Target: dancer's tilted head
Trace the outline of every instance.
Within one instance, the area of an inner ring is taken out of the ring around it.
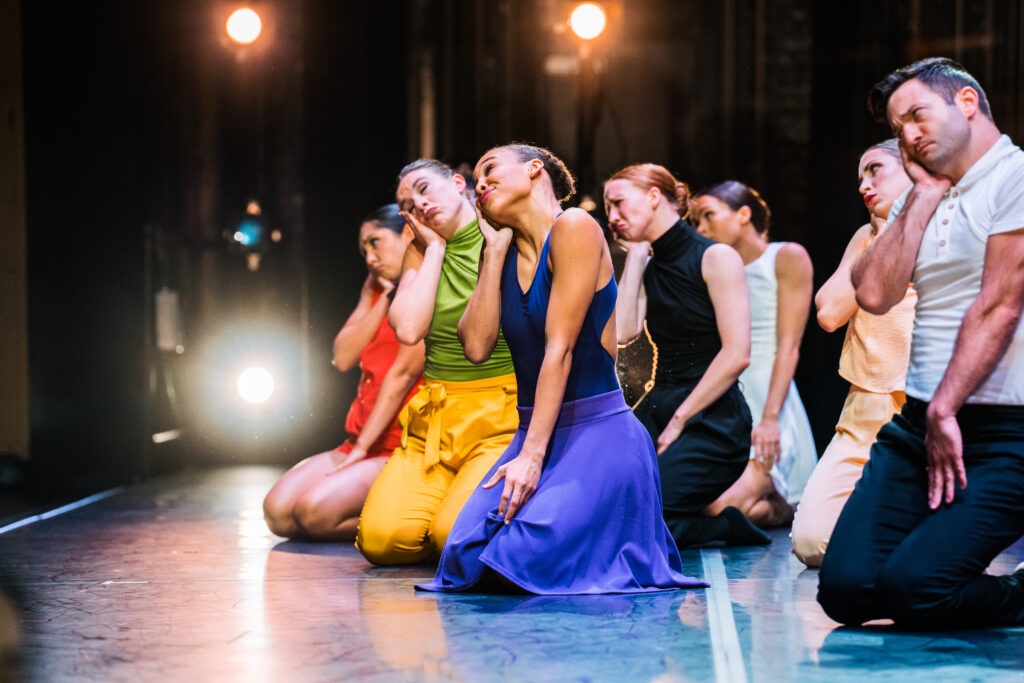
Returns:
[[[727,180],[701,190],[695,196],[691,210],[691,219],[698,232],[718,242],[734,245],[744,237],[746,232],[752,230],[767,240],[771,217],[771,212],[766,202],[757,191],[743,183],[735,180]]]
[[[923,59],[893,71],[875,85],[868,94],[868,109],[879,123],[890,124],[888,109],[891,96],[902,86],[912,80],[916,80],[941,96],[946,103],[952,105],[963,87],[974,89],[978,96],[978,109],[988,118],[992,118],[987,96],[978,82],[963,66],[951,59],[942,56]]]
[[[891,138],[870,147],[861,156],[858,168],[859,190],[869,211],[873,217],[883,220],[887,219],[894,202],[910,185],[911,181],[904,168],[897,138]]]
[[[397,204],[389,204],[372,211],[364,220],[359,231],[359,248],[369,270],[374,276],[396,282],[400,276],[404,254],[413,236],[401,215]]]
[[[575,192],[575,184],[572,176],[565,164],[552,152],[545,148],[519,143],[513,143],[488,150],[477,163],[474,170],[475,187],[478,197],[477,203],[484,217],[495,223],[503,225],[510,224],[521,202],[530,196],[543,201],[553,200],[560,204],[570,198]]]
[[[921,60],[901,68],[889,74],[872,88],[868,97],[868,109],[878,121],[890,126],[895,137],[899,139],[909,158],[934,174],[959,177],[979,154],[970,152],[975,133],[994,129],[989,103],[982,87],[961,65],[951,59],[937,57]],[[984,139],[977,143],[986,148]],[[965,149],[969,158],[964,160]]]
[[[680,218],[688,216],[690,195],[688,187],[663,166],[651,163],[629,165],[614,174],[606,181],[604,188],[604,201],[609,226],[616,238],[627,241],[652,241]]]
[[[464,178],[442,162],[431,159],[419,159],[405,166],[399,174],[396,197],[400,210],[407,212],[446,239],[450,237],[474,217],[470,196],[472,192]]]

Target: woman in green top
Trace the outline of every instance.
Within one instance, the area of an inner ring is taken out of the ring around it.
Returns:
[[[405,218],[418,236],[406,252],[402,275],[388,317],[399,341],[410,345],[425,340],[426,350],[423,386],[398,417],[403,429],[402,446],[396,449],[367,496],[359,525],[357,547],[370,562],[382,565],[417,563],[440,554],[449,531],[465,502],[512,439],[518,423],[515,377],[507,345],[500,335],[494,354],[485,362],[475,366],[466,359],[456,328],[475,286],[483,240],[465,179],[440,162],[423,158],[406,166],[399,175],[397,200]]]

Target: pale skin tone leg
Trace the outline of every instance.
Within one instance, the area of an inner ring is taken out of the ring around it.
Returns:
[[[351,541],[355,539],[361,511],[370,488],[383,468],[387,459],[382,457],[372,457],[354,463],[346,467],[340,472],[327,475],[304,490],[295,504],[294,515],[303,536],[328,541]]]
[[[346,452],[329,451],[307,458],[289,470],[271,490],[264,500],[264,513],[269,529],[278,536],[340,540],[354,539],[359,514],[370,485],[383,466],[384,458],[367,457],[367,452],[394,420],[406,396],[421,375],[424,362],[424,345],[420,343],[399,348],[381,383],[379,392],[359,434],[351,438]],[[335,339],[333,363],[340,371],[355,367],[363,350],[373,339],[387,314],[390,301],[387,295],[393,290],[405,250],[412,238],[412,233],[407,227],[400,233],[374,222],[365,222],[360,229],[360,248],[370,272],[363,286],[358,304]]]
[[[347,458],[347,454],[331,451],[312,456],[295,465],[275,485],[264,500],[264,514],[269,528],[274,534],[288,538],[315,537],[322,540],[354,540],[359,514],[368,491],[387,458],[377,457],[360,460],[338,471],[338,466]],[[315,511],[312,504],[316,500]]]
[[[706,508],[709,515],[716,515],[729,506],[738,508],[756,525],[762,528],[788,525],[794,517],[794,509],[776,490],[771,476],[752,460],[738,480],[712,504]]]
[[[366,444],[372,445],[394,419],[406,395],[421,373],[424,360],[423,343],[413,346],[402,346],[382,382],[380,391],[363,428],[347,453],[329,451],[308,458],[290,469],[271,490],[264,501],[265,518],[271,531],[279,536],[314,538],[325,540],[354,540],[360,511],[370,486],[384,465],[385,457],[367,457]]]
[[[292,467],[272,488],[264,500],[264,515],[269,528],[274,534],[289,538],[298,536],[299,530],[293,514],[294,504],[303,491],[332,472],[340,461],[336,462],[332,456],[335,452],[327,451],[307,458]]]

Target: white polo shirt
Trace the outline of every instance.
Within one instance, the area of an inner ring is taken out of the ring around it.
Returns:
[[[918,296],[915,314],[906,389],[908,395],[923,401],[930,401],[949,364],[961,322],[980,290],[987,239],[991,235],[1024,228],[1024,152],[1003,134],[996,143],[970,168],[957,185],[950,188],[928,222],[917,257],[913,274],[913,284]],[[967,403],[1024,405],[1024,326],[1018,325],[1009,347],[992,373],[969,396]],[[894,204],[889,218],[890,223],[904,206],[909,189]]]

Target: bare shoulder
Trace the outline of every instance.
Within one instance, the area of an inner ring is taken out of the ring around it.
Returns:
[[[785,242],[779,249],[776,257],[775,266],[776,276],[804,274],[810,275],[812,271],[812,264],[807,250],[797,242]]]
[[[860,248],[866,248],[872,240],[873,225],[869,222],[861,226],[853,235],[849,243],[850,246],[854,246]]]
[[[708,269],[723,268],[734,268],[738,266],[742,271],[743,265],[742,259],[737,251],[727,244],[717,243],[708,247],[704,253],[702,259],[702,269],[707,276]]]
[[[551,232],[553,237],[557,235],[570,234],[580,237],[587,234],[593,234],[603,239],[600,226],[590,214],[578,208],[568,208],[553,222]]]
[[[600,225],[589,213],[577,208],[570,208],[560,215],[552,225],[550,236],[550,250],[576,250],[594,245],[603,245],[605,241]]]

